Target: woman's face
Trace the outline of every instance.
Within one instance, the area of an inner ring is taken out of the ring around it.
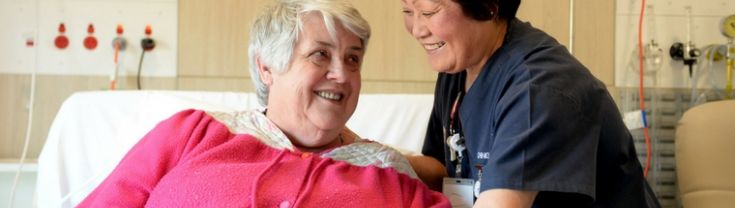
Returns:
[[[408,32],[412,34],[427,52],[430,63],[433,69],[438,72],[455,73],[477,66],[481,67],[489,56],[487,50],[493,47],[492,42],[496,33],[492,32],[494,21],[478,21],[464,15],[460,5],[450,0],[401,0],[403,8],[405,26]]]
[[[336,40],[333,40],[327,30],[320,14],[316,13],[309,13],[303,17],[303,30],[299,35],[287,71],[280,74],[267,71],[261,73],[264,81],[269,87],[268,111],[267,116],[286,133],[295,145],[308,148],[325,146],[332,144],[356,108],[361,85],[361,79],[360,68],[365,49],[359,37],[342,27],[340,22],[335,22]]]

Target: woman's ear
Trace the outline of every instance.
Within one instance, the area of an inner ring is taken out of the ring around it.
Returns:
[[[261,57],[257,57],[255,61],[256,61],[257,70],[260,77],[261,82],[265,84],[266,86],[270,86],[272,84],[273,80],[272,72],[269,67],[263,64],[260,58]]]

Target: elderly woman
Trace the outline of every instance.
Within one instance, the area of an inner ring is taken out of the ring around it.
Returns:
[[[252,29],[249,51],[252,75],[261,102],[267,106],[267,110],[232,113],[222,113],[191,110],[181,112],[161,123],[138,143],[125,157],[110,176],[78,206],[83,207],[372,207],[449,207],[449,203],[443,195],[432,191],[419,181],[405,159],[396,151],[379,144],[361,139],[346,129],[345,124],[355,110],[361,86],[360,69],[370,33],[369,25],[354,8],[343,2],[324,0],[281,0],[257,19]]]
[[[645,179],[635,151],[632,137],[623,123],[619,112],[604,84],[598,80],[560,44],[550,36],[515,17],[521,0],[401,0],[406,29],[425,49],[433,69],[439,73],[435,89],[434,105],[422,153],[442,162],[446,167],[445,173],[440,167],[437,176],[446,173],[459,179],[443,181],[464,181],[474,185],[474,193],[467,197],[470,204],[476,196],[475,207],[658,207],[655,197]],[[430,163],[414,163],[420,172]]]

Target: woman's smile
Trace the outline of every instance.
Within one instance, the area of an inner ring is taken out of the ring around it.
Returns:
[[[315,91],[314,93],[319,97],[329,100],[334,101],[341,101],[343,97],[344,97],[342,93],[337,92],[321,91]]]

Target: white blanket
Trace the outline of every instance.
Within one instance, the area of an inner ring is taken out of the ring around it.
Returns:
[[[159,91],[100,91],[77,93],[68,98],[61,107],[52,125],[47,139],[38,161],[37,197],[39,207],[72,207],[78,203],[106,177],[130,148],[159,122],[182,110],[192,108],[213,111],[234,111],[260,108],[254,93],[217,92]],[[358,106],[347,126],[362,137],[381,142],[397,148],[408,154],[420,153],[433,99],[431,95],[423,94],[362,94],[359,100]]]

